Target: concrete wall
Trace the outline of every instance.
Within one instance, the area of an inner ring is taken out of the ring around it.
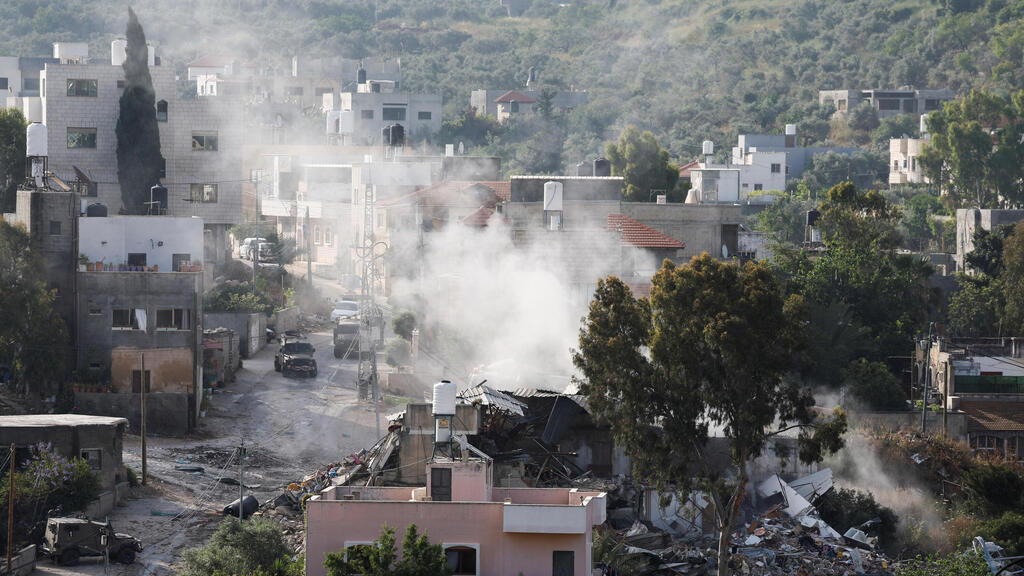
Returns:
[[[193,407],[188,395],[179,393],[153,393],[146,395],[147,411],[147,434],[162,436],[184,436],[193,428],[194,422],[190,411]],[[75,396],[76,407],[84,414],[115,416],[126,418],[133,433],[139,433],[141,429],[141,395],[136,393],[89,393],[77,392]]]
[[[111,389],[118,393],[132,393],[132,372],[141,370],[144,357],[145,370],[150,373],[150,391],[193,394],[193,376],[194,372],[193,355],[191,348],[183,347],[181,348],[158,348],[154,349],[116,348],[111,351]]]
[[[207,312],[204,316],[204,327],[211,329],[222,327],[232,330],[239,335],[241,357],[246,358],[251,357],[266,345],[266,337],[265,333],[267,322],[266,316],[261,313],[235,312]]]
[[[281,333],[287,330],[293,330],[297,328],[299,316],[299,307],[294,306],[276,311],[267,322],[268,326],[273,326],[276,331]]]
[[[973,235],[979,229],[991,231],[1001,225],[1014,224],[1024,218],[1024,210],[961,209],[957,209],[956,214],[956,260],[958,267],[958,271],[965,271],[964,256],[974,249]]]
[[[204,251],[203,240],[203,220],[199,218],[183,218],[144,216],[115,216],[100,218],[79,218],[80,231],[79,252],[86,255],[91,262],[102,261],[109,264],[127,263],[129,253],[146,253],[146,266],[157,265],[163,272],[180,272],[172,267],[173,254],[189,254],[189,262],[202,260]]]
[[[735,253],[738,247],[735,232],[731,235],[722,233],[725,227],[732,227],[734,231],[742,222],[742,207],[738,205],[716,205],[672,204],[660,205],[649,203],[625,203],[621,205],[621,213],[684,243],[685,247],[680,257],[687,260],[706,251],[713,257],[720,258],[722,244],[727,244],[731,253]]]

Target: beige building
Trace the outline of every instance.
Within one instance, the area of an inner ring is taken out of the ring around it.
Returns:
[[[927,140],[915,138],[890,139],[890,165],[889,184],[927,183],[929,181],[924,175],[922,166],[919,160],[923,147],[927,142]]]

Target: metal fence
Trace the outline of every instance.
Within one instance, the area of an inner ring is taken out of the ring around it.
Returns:
[[[1024,394],[1024,376],[995,376],[986,375],[982,376],[955,376],[955,394]]]

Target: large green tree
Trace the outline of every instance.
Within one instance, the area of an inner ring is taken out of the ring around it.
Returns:
[[[205,546],[184,551],[184,568],[179,574],[186,576],[233,575],[242,576],[300,576],[303,572],[301,562],[290,561],[291,553],[280,528],[270,519],[254,517],[241,523],[235,518],[228,518],[222,521]]]
[[[26,134],[27,122],[20,110],[13,107],[0,109],[0,212],[15,212],[16,191],[19,184],[23,181],[25,176],[26,148]]]
[[[679,168],[670,163],[668,151],[662,148],[654,134],[649,131],[641,132],[637,127],[630,125],[623,130],[617,142],[609,142],[606,147],[606,153],[612,167],[612,176],[623,176],[625,187],[623,196],[626,201],[651,201],[651,192],[659,189],[663,193],[673,191],[679,178]]]
[[[151,187],[159,183],[164,162],[160,149],[159,131],[156,113],[155,92],[148,66],[148,50],[144,32],[133,10],[129,6],[129,17],[126,29],[126,59],[123,65],[125,76],[125,86],[119,104],[119,114],[116,126],[118,175],[121,190],[122,210],[128,214],[145,214]]]
[[[30,236],[23,228],[0,221],[0,364],[7,364],[11,369],[14,383],[20,392],[28,392],[37,387],[45,389],[44,385],[59,382],[64,374],[66,329],[63,321],[53,308],[55,292],[46,288],[43,261],[33,249]]]
[[[442,544],[431,544],[426,533],[421,534],[415,524],[410,524],[407,529],[401,547],[401,559],[398,559],[394,530],[385,524],[377,541],[372,545],[348,550],[347,557],[345,552],[328,553],[324,565],[327,569],[328,576],[346,576],[354,574],[361,574],[365,576],[448,576],[453,572],[448,566]]]
[[[635,299],[626,284],[614,276],[600,280],[579,338],[579,348],[572,357],[581,374],[580,385],[596,414],[610,422],[615,438],[631,457],[636,475],[663,489],[670,486],[683,492],[695,488],[707,494],[714,505],[719,554],[719,575],[729,574],[729,539],[749,482],[748,466],[781,430],[799,428],[799,458],[810,463],[841,447],[847,420],[841,410],[828,417],[817,417],[809,390],[783,376],[793,367],[793,355],[803,341],[801,296],[784,297],[770,268],[752,261],[743,265],[720,263],[705,253],[682,267],[666,261],[653,278],[650,299]],[[727,469],[717,469],[710,456],[712,436],[725,438],[729,455]]]
[[[958,207],[1001,208],[1019,206],[1024,202],[1024,92],[1017,92],[1009,99],[984,90],[972,90],[965,98],[944,104],[942,110],[928,114],[927,125],[931,138],[919,157],[927,177],[946,191]]]

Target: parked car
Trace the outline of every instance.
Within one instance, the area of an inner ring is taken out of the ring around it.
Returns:
[[[292,338],[285,336],[282,341],[282,345],[277,352],[275,356],[274,365],[275,370],[286,374],[290,372],[291,365],[298,359],[303,358],[307,358],[313,362],[301,362],[296,366],[301,366],[300,372],[312,372],[312,376],[316,376],[316,362],[314,357],[315,349],[311,344]],[[311,365],[312,370],[308,370]]]
[[[141,541],[130,535],[115,532],[110,523],[93,521],[84,516],[48,518],[43,544],[41,548],[42,553],[62,565],[75,565],[81,556],[103,556],[105,547],[110,558],[124,564],[134,563],[136,554],[142,551]]]
[[[358,316],[359,306],[358,302],[346,300],[340,300],[335,303],[332,311],[330,317],[331,322],[337,322],[341,319],[346,318],[352,318]]]
[[[242,259],[252,259],[252,252],[254,243],[257,247],[260,243],[266,242],[266,238],[246,238],[239,244],[238,251],[238,257]]]

